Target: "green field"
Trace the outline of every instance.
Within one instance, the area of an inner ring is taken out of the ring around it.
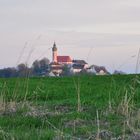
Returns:
[[[42,78],[22,78],[0,79],[0,139],[11,140],[100,140],[116,140],[120,138],[126,140],[132,140],[136,137],[139,137],[140,129],[140,75],[115,75],[113,76],[86,76],[64,77],[55,77],[51,78],[46,77]]]

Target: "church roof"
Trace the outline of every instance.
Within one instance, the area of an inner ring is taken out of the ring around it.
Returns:
[[[71,58],[69,57],[71,56],[57,56],[57,61],[58,63],[67,62],[72,62]]]

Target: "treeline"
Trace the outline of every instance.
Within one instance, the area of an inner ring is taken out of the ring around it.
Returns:
[[[0,69],[0,77],[4,78],[17,77],[24,77],[29,76],[27,77],[31,76],[29,77],[34,76],[40,76],[45,74],[49,72],[49,64],[50,62],[48,58],[44,58],[40,60],[35,60],[30,68],[29,66],[28,68],[28,65],[23,63],[19,64],[15,69],[15,67],[11,68],[8,68]]]

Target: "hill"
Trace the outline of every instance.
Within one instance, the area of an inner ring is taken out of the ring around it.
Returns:
[[[59,140],[63,139],[67,140],[75,140],[80,139],[85,140],[89,139],[91,140],[104,139],[108,140],[113,139],[132,139],[139,138],[140,134],[139,133],[140,120],[139,116],[140,100],[140,95],[139,93],[140,89],[139,82],[140,84],[140,79],[139,75],[111,75],[107,76],[86,76],[64,77],[28,78],[18,78],[0,79],[0,139],[10,139],[47,140]]]

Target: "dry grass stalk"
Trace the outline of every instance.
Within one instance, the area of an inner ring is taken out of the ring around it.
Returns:
[[[137,74],[139,69],[140,59],[140,47],[139,49],[137,59],[135,72]]]
[[[76,83],[74,79],[74,85],[76,90],[77,96],[77,112],[81,112],[82,110],[81,105],[80,92],[80,86],[79,77],[77,83]]]
[[[96,113],[97,117],[97,131],[96,140],[101,140],[100,137],[100,127],[99,114],[98,109]]]

